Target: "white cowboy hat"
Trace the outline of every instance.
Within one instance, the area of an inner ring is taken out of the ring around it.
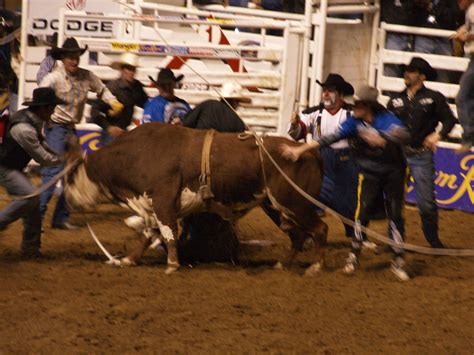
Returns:
[[[135,67],[139,67],[139,57],[135,54],[128,52],[124,52],[126,53],[122,53],[122,54],[118,60],[114,61],[110,64],[110,67],[117,70],[121,69],[122,65],[127,65]]]
[[[221,96],[226,99],[232,99],[237,100],[244,103],[250,103],[251,99],[242,95],[242,88],[239,84],[232,82],[223,83],[220,93]]]

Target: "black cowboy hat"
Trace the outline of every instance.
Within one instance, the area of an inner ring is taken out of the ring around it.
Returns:
[[[147,76],[153,83],[156,86],[160,85],[173,84],[180,81],[184,78],[184,75],[182,74],[175,77],[174,73],[170,69],[166,68],[163,69],[162,68],[158,74],[156,82],[151,76]]]
[[[72,53],[79,52],[81,56],[88,48],[86,44],[85,48],[81,48],[78,43],[76,39],[72,37],[68,37],[64,42],[62,47],[53,47],[51,51],[51,55],[54,59],[59,60],[61,60],[63,55],[68,53]]]
[[[24,102],[23,105],[31,107],[38,106],[43,106],[63,104],[65,103],[63,100],[57,97],[54,90],[48,87],[42,87],[36,88],[33,92],[33,100]]]
[[[425,75],[427,79],[427,80],[432,81],[436,79],[437,77],[437,73],[435,69],[431,67],[431,66],[427,61],[420,57],[413,57],[408,65],[401,65],[403,72],[408,71],[417,71]]]
[[[345,96],[349,96],[354,94],[354,89],[352,85],[350,83],[346,82],[342,76],[338,74],[330,73],[327,77],[325,81],[326,82],[321,82],[318,80],[315,81],[324,88],[333,88],[340,92]]]

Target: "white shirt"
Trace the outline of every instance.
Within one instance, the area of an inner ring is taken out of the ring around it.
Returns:
[[[347,118],[351,114],[345,109],[342,108],[333,115],[325,109],[322,110],[321,117],[321,123],[320,128],[321,132],[321,136],[336,133],[340,126]],[[313,112],[308,114],[300,114],[300,119],[305,123],[308,128],[308,133],[311,133],[312,137],[315,139],[320,137],[318,130],[317,120],[321,110],[317,110]],[[349,147],[347,139],[343,139],[330,145],[331,148],[336,149],[341,149]]]
[[[62,105],[57,105],[51,119],[55,123],[80,123],[89,91],[96,92],[101,99],[108,103],[117,99],[95,74],[88,70],[80,68],[76,75],[71,75],[66,72],[62,63],[58,61],[54,70],[43,78],[40,84],[41,87],[50,87],[55,91],[55,95],[66,102]]]

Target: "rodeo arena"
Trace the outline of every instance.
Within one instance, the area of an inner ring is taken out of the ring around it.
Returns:
[[[474,0],[0,0],[0,354],[44,353],[474,353]]]

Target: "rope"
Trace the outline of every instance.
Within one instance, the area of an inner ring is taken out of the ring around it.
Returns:
[[[38,196],[49,188],[55,184],[64,176],[77,166],[81,162],[80,158],[73,163],[67,166],[61,171],[57,174],[49,181],[45,184],[42,185],[38,188],[31,194],[18,196],[19,195],[13,195],[9,196],[5,195],[0,195],[0,200],[24,200],[32,198]]]
[[[423,254],[434,255],[465,256],[474,256],[474,249],[446,249],[426,247],[405,243],[398,243],[389,239],[385,236],[370,229],[364,226],[359,226],[361,231],[379,241],[397,248],[401,248],[407,250]],[[252,132],[256,140],[274,166],[290,185],[301,195],[313,204],[341,220],[345,224],[356,228],[356,223],[352,220],[348,219],[314,198],[302,189],[292,180],[288,176],[282,169],[267,150],[263,143],[263,139],[254,132]]]

